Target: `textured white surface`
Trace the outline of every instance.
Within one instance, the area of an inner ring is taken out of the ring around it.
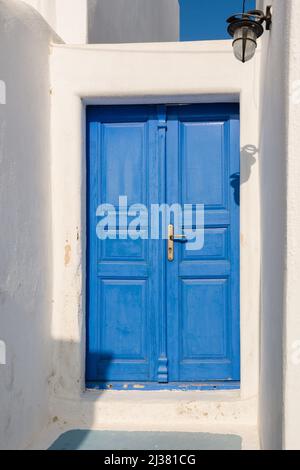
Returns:
[[[49,73],[48,60],[51,32],[40,16],[23,3],[12,0],[1,0],[0,7],[0,77],[6,84],[6,104],[0,104],[0,194],[1,216],[0,247],[1,258],[0,281],[0,339],[6,342],[6,365],[0,365],[0,449],[20,449],[29,444],[47,423],[48,415],[48,391],[47,376],[49,372],[50,348],[51,291],[52,281],[50,167],[50,132]]]
[[[178,0],[23,0],[35,8],[45,19],[64,42],[73,44],[96,43],[152,42],[165,41],[177,41],[179,37],[179,5]]]
[[[87,0],[22,0],[26,3],[30,5],[39,12],[63,41],[67,43],[74,43],[83,44],[87,42],[88,33]]]
[[[272,0],[266,0],[260,4],[268,5],[273,2],[273,25],[271,33],[266,33],[263,38],[262,51],[261,112],[260,124],[261,132],[260,146],[261,150],[261,197],[262,219],[262,293],[261,338],[260,395],[260,423],[261,441],[263,449],[300,449],[300,402],[299,398],[300,382],[300,363],[295,358],[295,348],[300,338],[299,294],[300,290],[300,163],[299,156],[300,134],[300,104],[295,99],[295,86],[300,77],[300,34],[299,30],[300,12],[300,0]]]
[[[151,42],[179,41],[179,0],[87,0],[88,10],[88,43],[104,43]]]
[[[300,362],[293,360],[293,344],[300,341],[300,303],[299,299],[300,285],[300,165],[299,153],[300,143],[300,103],[295,102],[292,98],[294,82],[300,79],[300,2],[296,0],[290,0],[288,13],[289,21],[289,45],[288,68],[289,78],[288,87],[285,91],[288,109],[287,168],[287,224],[286,287],[284,329],[285,337],[283,342],[284,346],[284,427],[283,444],[286,449],[300,449],[300,434],[299,430],[300,420],[300,401],[299,397],[300,385]]]
[[[286,225],[286,171],[287,151],[286,147],[288,126],[286,105],[288,97],[287,92],[288,58],[287,49],[288,40],[287,20],[288,16],[285,12],[289,2],[276,1],[274,3],[273,27],[271,32],[266,32],[262,39],[262,62],[260,136],[261,199],[262,263],[261,296],[261,350],[260,373],[260,426],[262,447],[266,449],[278,449],[282,447],[283,377],[283,314],[285,275]]]

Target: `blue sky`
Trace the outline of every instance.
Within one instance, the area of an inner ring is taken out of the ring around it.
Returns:
[[[227,33],[226,20],[231,15],[242,11],[242,0],[179,0],[180,6],[180,41],[186,41],[201,40],[224,39],[229,38]],[[246,0],[246,10],[250,10],[255,8],[255,0]]]

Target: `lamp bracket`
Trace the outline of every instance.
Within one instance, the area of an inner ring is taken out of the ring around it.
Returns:
[[[272,24],[272,6],[270,5],[268,6],[267,6],[265,19],[266,23],[266,30],[271,30]]]
[[[236,14],[228,18],[227,21],[230,24],[242,21],[247,21],[255,23],[262,25],[265,21],[266,25],[266,30],[271,30],[272,20],[272,6],[267,6],[265,14],[262,10],[251,10],[247,12]]]

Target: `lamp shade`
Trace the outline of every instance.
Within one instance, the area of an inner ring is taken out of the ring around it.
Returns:
[[[239,28],[237,28],[234,34],[233,47],[235,57],[240,61],[244,63],[250,60],[255,54],[257,46],[257,35],[254,29],[252,29],[247,26],[242,26]]]
[[[264,33],[264,29],[261,23],[264,18],[263,13],[257,10],[232,16],[226,21],[229,23],[228,32],[233,38],[233,48],[235,57],[240,61],[244,63],[250,60],[255,54],[257,46],[257,39]]]

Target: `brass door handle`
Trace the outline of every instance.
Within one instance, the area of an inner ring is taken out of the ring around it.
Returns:
[[[174,235],[174,228],[173,224],[170,224],[168,227],[168,261],[172,262],[174,259],[174,242],[178,242],[185,243],[188,241],[185,236],[186,235]]]
[[[172,262],[174,259],[174,227],[171,223],[168,227],[168,261]]]
[[[184,235],[174,235],[173,234],[172,239],[175,243],[176,241],[179,242],[187,242],[186,236]]]

